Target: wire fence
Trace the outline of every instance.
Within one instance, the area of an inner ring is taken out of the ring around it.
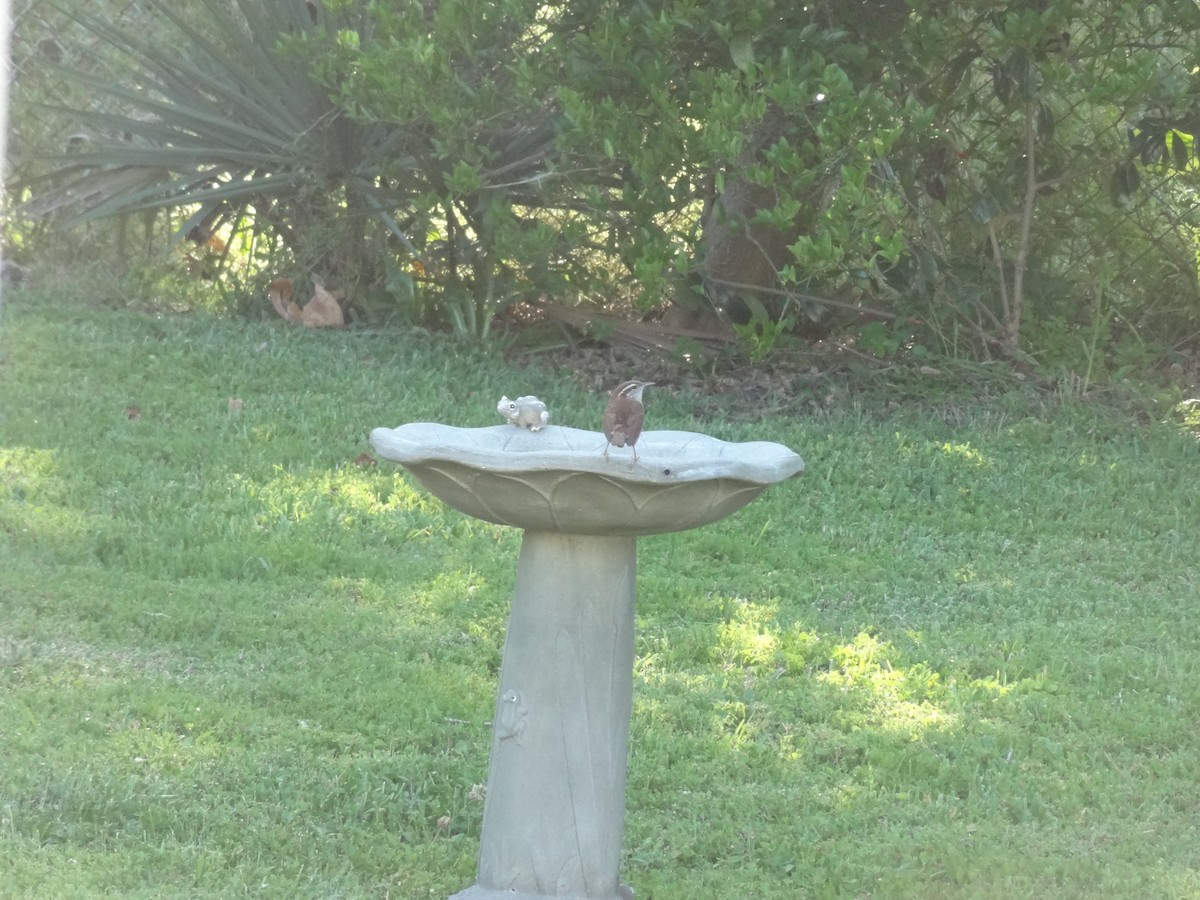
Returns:
[[[18,207],[54,187],[54,161],[76,152],[98,137],[79,125],[70,114],[71,109],[96,108],[102,101],[87,88],[87,79],[116,84],[127,83],[130,77],[129,65],[107,52],[99,39],[61,7],[47,0],[14,0],[8,89],[13,99],[6,184],[8,204]],[[94,223],[67,230],[59,229],[63,215],[22,215],[17,229],[43,256],[47,250],[78,263],[80,254],[88,258],[114,259],[123,266],[134,255],[154,255],[168,249],[170,230],[158,225],[173,218],[169,210],[136,217],[143,233],[135,245],[131,242],[129,216],[122,216],[109,225]],[[153,19],[137,0],[94,0],[79,8],[133,30],[153,27]]]

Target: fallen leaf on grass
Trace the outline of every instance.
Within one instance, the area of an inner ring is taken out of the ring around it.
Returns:
[[[314,284],[315,293],[313,299],[304,307],[302,323],[310,327],[342,327],[345,323],[344,314],[336,296],[327,291],[320,283]]]
[[[130,421],[139,421],[141,417],[142,413],[139,407],[135,406],[129,406],[125,408],[125,414]]]
[[[322,284],[314,282],[314,297],[302,308],[294,300],[294,284],[291,278],[280,278],[270,281],[268,288],[268,297],[273,307],[281,317],[290,322],[308,327],[342,327],[345,323],[344,315],[336,294],[329,292]]]
[[[241,398],[233,397],[228,398],[228,409],[231,413],[243,411],[244,406],[244,402]]]
[[[280,316],[288,321],[296,321],[300,314],[300,308],[293,302],[294,286],[291,278],[279,278],[271,281],[268,286],[268,296],[272,305]]]

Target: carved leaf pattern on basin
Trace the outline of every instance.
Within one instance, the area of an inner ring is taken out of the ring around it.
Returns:
[[[535,530],[604,535],[642,535],[695,528],[723,518],[750,502],[771,485],[802,472],[803,460],[783,445],[766,442],[731,443],[697,433],[669,431],[645,432],[639,442],[639,461],[634,465],[627,451],[612,449],[608,458],[603,457],[604,437],[600,433],[553,426],[536,433],[506,425],[469,429],[430,423],[415,423],[394,429],[378,428],[371,433],[371,445],[382,457],[404,464],[430,492],[461,512],[487,521]]]

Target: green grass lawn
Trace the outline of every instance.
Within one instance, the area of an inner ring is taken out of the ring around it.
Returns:
[[[604,402],[567,373],[510,367],[501,357],[418,332],[307,332],[281,324],[97,309],[20,293],[7,298],[0,349],[0,897],[443,897],[473,882],[494,694],[520,534],[448,511],[394,466],[362,459],[371,427],[423,420],[491,426],[498,396],[539,393],[562,424],[595,429]],[[1195,439],[1171,424],[1141,424],[1118,408],[1001,392],[984,401],[865,400],[851,393],[818,412],[749,420],[690,388],[648,392],[649,427],[703,430],[725,439],[782,441],[804,455],[809,470],[718,525],[640,541],[637,657],[623,874],[643,900],[815,897],[1200,897],[1200,453]]]

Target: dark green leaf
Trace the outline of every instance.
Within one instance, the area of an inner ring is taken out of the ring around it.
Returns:
[[[1140,187],[1140,174],[1136,165],[1131,161],[1124,161],[1116,165],[1110,184],[1111,193],[1115,202],[1122,205],[1127,204]]]
[[[1002,105],[1007,105],[1012,100],[1014,84],[1006,65],[1000,62],[995,62],[991,69],[993,89],[996,97]]]
[[[957,89],[971,65],[980,55],[978,46],[972,46],[958,54],[948,65],[945,74],[945,89],[947,93],[951,93]]]
[[[1056,122],[1056,118],[1053,112],[1047,103],[1040,101],[1037,105],[1037,114],[1036,123],[1037,135],[1039,139],[1045,142],[1052,140],[1055,132]]]
[[[1004,66],[1011,81],[1013,98],[1025,101],[1032,99],[1040,88],[1039,75],[1035,63],[1024,50],[1016,50],[1007,59]]]
[[[1172,158],[1175,170],[1184,171],[1188,166],[1190,155],[1189,139],[1184,135],[1177,131],[1171,132],[1171,142]]]
[[[752,37],[747,34],[740,34],[734,36],[730,42],[730,53],[735,66],[744,73],[751,74],[754,69],[755,56]]]
[[[1142,163],[1148,166],[1156,164],[1161,161],[1166,151],[1166,136],[1165,131],[1156,129],[1143,132],[1143,138],[1140,143],[1139,156]]]

